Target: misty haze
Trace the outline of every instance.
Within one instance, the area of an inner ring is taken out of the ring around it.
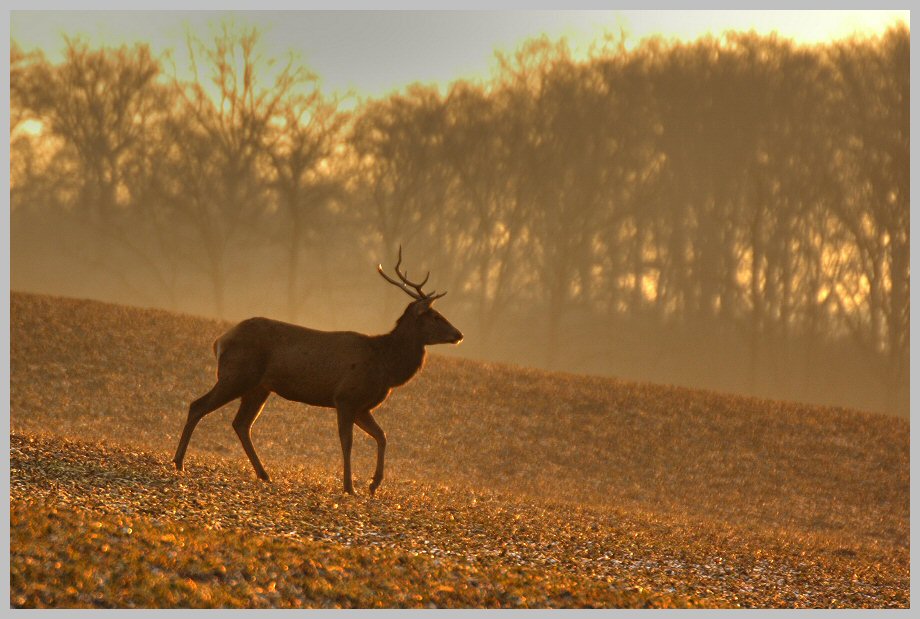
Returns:
[[[239,32],[191,41],[201,82],[175,82],[164,60],[152,57],[145,46],[104,50],[76,40],[58,65],[14,46],[12,61],[12,289],[106,300],[232,319],[262,314],[321,328],[386,330],[395,319],[396,295],[376,282],[373,266],[390,259],[400,242],[416,269],[436,272],[451,296],[442,303],[467,333],[463,356],[907,415],[909,335],[909,32],[893,29],[882,38],[806,47],[781,39],[739,34],[676,45],[650,41],[629,52],[612,44],[586,61],[573,61],[562,47],[538,38],[499,60],[493,79],[485,84],[455,83],[444,93],[420,83],[342,113],[306,66],[293,64],[280,74],[256,54],[257,34]]]
[[[436,307],[455,327],[431,352],[428,367],[381,406],[379,418],[390,439],[386,480],[375,503],[345,503],[352,525],[347,565],[362,565],[372,583],[393,557],[361,554],[385,516],[436,542],[446,519],[467,531],[465,541],[411,553],[455,560],[486,538],[518,540],[463,577],[486,583],[504,577],[503,560],[536,572],[498,594],[471,584],[467,593],[439,565],[409,569],[433,574],[416,600],[382,586],[370,594],[319,570],[341,597],[287,593],[202,593],[209,567],[185,566],[196,586],[130,602],[142,606],[338,605],[343,606],[909,606],[909,82],[910,30],[902,23],[877,36],[804,44],[777,35],[731,32],[684,42],[651,37],[634,46],[613,35],[583,58],[561,41],[535,35],[511,52],[497,52],[490,77],[442,84],[414,83],[375,98],[327,92],[308,59],[268,54],[261,30],[215,20],[209,30],[189,32],[187,45],[158,56],[145,41],[109,48],[77,36],[61,42],[60,60],[11,41],[11,116],[12,458],[22,480],[78,496],[110,496],[78,475],[50,484],[39,453],[76,453],[119,478],[153,470],[135,499],[194,511],[207,508],[163,498],[173,483],[210,501],[219,478],[300,521],[260,521],[258,500],[234,516],[194,513],[271,537],[298,530],[322,554],[341,540],[309,518],[340,522],[341,459],[334,415],[271,398],[253,439],[274,481],[258,486],[225,411],[209,416],[192,439],[185,472],[167,468],[190,403],[214,385],[212,341],[240,320],[258,315],[323,331],[390,332],[410,300],[376,273],[379,262],[391,273],[399,247],[407,277],[445,294]],[[537,552],[550,526],[568,531],[564,504],[586,509],[570,537],[620,545],[634,517],[647,538],[628,552],[656,554],[652,571],[675,570],[682,585],[652,577],[609,595],[628,559],[593,542]],[[818,557],[783,574],[782,582],[823,582],[812,595],[759,585],[758,544],[782,557]],[[741,563],[751,588],[711,584],[733,573],[690,569],[689,557],[665,556],[677,537],[708,566]],[[91,605],[91,597],[43,597],[20,578],[13,583],[13,606]],[[558,570],[554,553],[586,560],[537,594],[527,579]],[[356,473],[362,480],[373,468],[376,447],[356,432]],[[126,523],[96,497],[101,530],[122,541]],[[160,540],[186,532],[137,517],[134,532]],[[14,510],[14,526],[49,517],[31,498]],[[220,525],[188,534],[188,549],[216,547]],[[513,494],[521,521],[480,491]],[[79,532],[93,517],[75,509],[60,524]],[[269,479],[247,437],[239,436],[260,479]],[[700,531],[726,524],[726,539],[713,543]],[[546,501],[540,520],[525,501]],[[640,520],[653,511],[672,524]],[[383,476],[382,445],[373,484]],[[188,435],[175,459],[181,469]]]

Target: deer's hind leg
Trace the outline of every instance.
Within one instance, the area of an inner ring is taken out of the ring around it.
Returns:
[[[263,368],[247,362],[247,356],[244,352],[225,351],[218,362],[218,381],[210,391],[191,403],[188,414],[173,461],[177,470],[182,470],[185,455],[192,433],[203,417],[257,387],[262,378]]]
[[[256,387],[242,396],[239,410],[233,421],[233,426],[252,465],[259,479],[270,482],[270,478],[265,470],[255,450],[251,440],[251,428],[261,412],[266,401],[270,394],[268,390],[262,387]]]

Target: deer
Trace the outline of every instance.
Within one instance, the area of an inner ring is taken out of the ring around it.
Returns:
[[[182,471],[186,451],[193,432],[202,418],[239,397],[240,405],[232,425],[259,479],[269,482],[270,478],[256,452],[251,439],[251,429],[272,392],[288,400],[336,410],[338,431],[343,457],[343,485],[345,494],[354,495],[351,465],[353,426],[357,426],[375,440],[377,448],[376,468],[368,490],[372,497],[383,480],[387,438],[371,413],[389,396],[393,389],[408,382],[423,367],[427,345],[460,344],[464,335],[431,305],[447,293],[424,293],[423,288],[429,279],[430,271],[420,283],[409,281],[407,269],[401,273],[402,250],[400,245],[395,269],[399,282],[388,276],[379,263],[376,270],[382,277],[413,298],[389,333],[369,335],[351,331],[322,331],[263,317],[254,317],[242,321],[215,340],[213,349],[217,362],[217,381],[211,390],[191,403],[173,461],[177,471]]]

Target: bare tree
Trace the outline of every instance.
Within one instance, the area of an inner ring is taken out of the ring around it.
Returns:
[[[487,93],[484,89],[459,82],[452,89],[446,102],[449,127],[444,136],[444,155],[452,173],[456,179],[450,227],[459,238],[456,242],[474,268],[461,273],[472,280],[457,283],[475,290],[479,336],[476,343],[480,350],[487,351],[494,339],[496,323],[508,309],[517,292],[514,276],[521,268],[523,234],[525,229],[524,202],[519,189],[526,180],[516,173],[512,159],[517,155],[523,122],[514,112],[509,91]]]
[[[358,112],[349,137],[355,168],[352,196],[358,206],[352,211],[360,218],[360,224],[381,247],[393,247],[401,238],[406,246],[430,256],[433,266],[443,265],[441,256],[449,255],[451,239],[445,236],[432,236],[431,232],[436,228],[448,199],[449,179],[445,170],[441,142],[444,130],[444,104],[436,89],[413,85],[403,94],[395,93],[384,100],[367,102]]]
[[[304,287],[301,283],[300,276],[304,268],[301,257],[312,246],[312,254],[319,261],[324,260],[326,255],[323,239],[334,228],[333,217],[329,210],[332,200],[342,196],[343,181],[340,177],[342,171],[336,164],[342,129],[348,117],[337,111],[337,102],[324,100],[313,75],[298,90],[310,89],[307,93],[292,95],[282,108],[281,121],[274,127],[269,152],[271,163],[271,185],[278,207],[283,215],[281,235],[286,249],[287,277],[286,281],[287,313],[289,320],[296,321],[304,295]]]
[[[840,311],[851,333],[868,350],[881,354],[885,360],[881,374],[886,392],[886,406],[894,411],[897,401],[906,402],[909,359],[909,226],[910,222],[909,123],[909,66],[910,46],[909,31],[902,27],[890,30],[883,38],[858,45],[853,40],[841,43],[833,50],[835,65],[840,71],[838,83],[842,141],[839,172],[841,181],[852,188],[844,198],[831,204],[834,212],[848,232],[852,246],[856,249],[856,260],[850,263],[850,285],[839,292]]]
[[[129,288],[133,294],[152,302],[160,295],[172,296],[170,249],[147,242],[150,229],[163,231],[157,224],[157,213],[141,205],[150,176],[143,173],[149,161],[149,148],[168,109],[166,88],[159,82],[160,65],[144,44],[129,48],[92,50],[81,40],[66,40],[65,61],[54,67],[40,55],[16,53],[17,65],[13,75],[19,122],[27,115],[40,123],[44,150],[58,148],[57,156],[70,160],[60,169],[67,170],[75,190],[67,211],[76,225],[85,227],[100,240],[76,249],[76,255]],[[152,295],[147,292],[152,287],[138,283],[152,279],[157,284]],[[129,268],[139,268],[142,276],[127,272]]]
[[[262,58],[258,51],[259,34],[254,28],[237,33],[224,23],[216,34],[211,47],[190,36],[187,46],[195,77],[189,82],[174,81],[184,105],[174,119],[171,136],[181,147],[173,150],[173,171],[177,180],[171,193],[173,204],[190,224],[198,254],[196,262],[210,279],[216,315],[225,316],[228,283],[227,264],[229,254],[251,251],[255,238],[253,234],[266,210],[268,182],[269,146],[274,134],[274,123],[283,123],[295,87],[311,77],[290,61],[279,70],[272,70],[273,63]],[[210,83],[199,72],[206,70]]]

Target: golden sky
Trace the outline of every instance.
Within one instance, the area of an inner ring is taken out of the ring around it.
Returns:
[[[321,77],[326,92],[354,89],[361,96],[379,96],[415,81],[445,85],[456,79],[487,77],[494,64],[494,50],[513,51],[524,39],[545,33],[554,39],[565,36],[577,53],[583,53],[606,32],[617,33],[623,28],[631,44],[655,34],[689,40],[730,29],[768,33],[773,31],[804,43],[822,42],[855,34],[874,35],[901,19],[909,28],[909,11],[514,11],[486,12],[424,11],[402,12],[341,11],[203,12],[156,11],[11,12],[11,37],[26,49],[42,48],[53,61],[59,58],[64,35],[84,35],[92,45],[117,45],[144,40],[158,53],[171,49],[182,51],[187,29],[206,39],[209,26],[226,19],[259,27],[267,54],[284,57],[292,49]]]

